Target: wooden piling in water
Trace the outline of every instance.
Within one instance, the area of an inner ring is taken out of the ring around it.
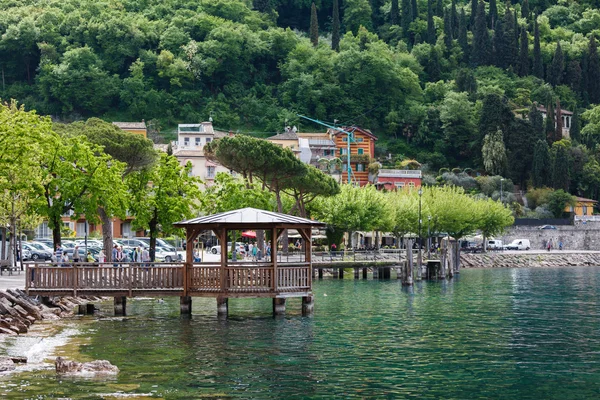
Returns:
[[[192,300],[191,296],[181,296],[180,299],[180,313],[183,315],[191,315],[192,313]]]
[[[356,279],[356,280],[360,278],[360,275],[359,268],[354,268],[354,279]]]
[[[302,315],[304,316],[308,316],[313,314],[314,308],[314,297],[315,296],[311,295],[310,296],[306,296],[302,297]]]
[[[286,299],[284,298],[273,298],[273,315],[276,316],[285,315]],[[303,298],[303,305],[304,303],[304,296]]]
[[[404,274],[403,272],[403,279],[402,284],[408,286],[413,285],[413,267],[412,240],[407,240],[406,253],[406,269]]]
[[[125,316],[126,314],[126,307],[127,299],[126,297],[118,296],[119,297],[114,297],[114,312],[116,316]]]
[[[365,280],[369,279],[368,278],[368,271],[366,267],[364,268],[362,268],[362,278]]]

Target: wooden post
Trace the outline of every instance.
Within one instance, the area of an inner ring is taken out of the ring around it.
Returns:
[[[183,315],[191,315],[192,313],[192,298],[189,296],[181,296],[180,299],[180,313]]]
[[[186,231],[186,257],[185,262],[183,268],[183,297],[187,297],[189,290],[189,275],[191,267],[193,260],[193,252],[194,242],[196,230],[195,227],[187,226]]]
[[[360,275],[359,268],[356,268],[355,266],[354,271],[354,279],[356,280],[360,278]]]
[[[218,316],[222,316],[227,317],[228,313],[228,298],[224,297],[217,297],[217,312]]]
[[[373,279],[376,280],[374,279],[379,279],[379,269],[378,267],[374,267],[372,268],[373,274]]]
[[[362,267],[362,278],[365,280],[369,279],[368,278],[368,270],[365,266],[363,269]]]
[[[407,240],[407,246],[406,250],[407,254],[406,267],[406,272],[402,275],[404,275],[403,284],[409,286],[413,285],[413,263],[412,244],[412,240],[408,239],[410,240]]]
[[[334,279],[338,279],[339,277],[339,268],[334,267],[332,270],[332,276]]]
[[[272,255],[271,259],[272,267],[272,291],[274,294],[277,290],[277,264],[278,244],[277,239],[278,241],[278,235],[277,228],[273,226],[272,231],[272,242],[271,251]]]
[[[228,257],[227,240],[227,228],[221,228],[218,232],[221,248],[221,261],[220,270],[221,274],[220,278],[220,291],[224,294],[227,290],[227,271],[226,269]]]
[[[314,308],[314,295],[308,295],[310,296],[306,296],[302,297],[302,315],[304,316],[308,316],[312,314],[313,314]]]
[[[79,283],[79,279],[78,268],[77,264],[73,264],[72,270],[71,270],[73,275],[73,279],[72,281],[74,286],[73,287],[73,296],[76,297],[77,297],[77,291]]]
[[[120,297],[114,297],[114,308],[115,316],[121,316],[119,315],[125,316],[126,314],[126,303],[127,299],[128,298],[119,296]]]
[[[318,279],[322,280],[323,278],[323,268],[318,268]]]
[[[89,303],[87,304],[86,305],[86,313],[89,315],[93,315],[95,312],[95,308],[94,304]]]
[[[308,263],[309,269],[309,271],[312,271],[312,230],[313,229],[309,228],[305,230],[305,236],[304,240],[305,244],[305,262]],[[308,277],[309,281],[309,287],[312,291],[312,282],[313,276],[310,272]]]
[[[285,309],[286,299],[284,298],[273,298],[273,314],[274,316],[278,316],[285,315]]]
[[[417,272],[416,276],[417,280],[422,280],[423,271],[422,252],[421,248],[420,247],[421,243],[421,239],[419,239],[419,244],[417,256]]]
[[[339,279],[344,279],[344,269],[345,268],[341,267],[339,269],[338,267],[339,275]]]

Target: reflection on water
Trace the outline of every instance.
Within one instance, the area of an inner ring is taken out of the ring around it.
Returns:
[[[110,381],[56,378],[49,370],[17,374],[0,380],[0,390],[8,398],[40,398],[63,397],[87,399],[102,398],[108,393],[148,394],[170,399],[239,397],[244,398],[363,398],[368,397],[413,398],[579,399],[600,397],[600,268],[568,268],[562,269],[522,269],[468,270],[451,282],[417,283],[414,288],[403,288],[398,281],[324,281],[316,283],[315,315],[311,318],[300,317],[300,299],[288,300],[286,318],[272,319],[270,299],[230,300],[230,319],[217,320],[215,300],[193,299],[193,318],[180,318],[177,299],[168,299],[164,302],[148,299],[129,301],[129,318],[102,318],[90,324],[76,324],[87,339],[80,344],[80,358],[107,359],[122,369],[117,379]],[[103,309],[110,314],[110,303]]]

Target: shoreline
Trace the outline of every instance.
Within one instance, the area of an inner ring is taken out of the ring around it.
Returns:
[[[461,254],[461,268],[467,269],[476,268],[545,268],[568,267],[577,267],[600,266],[600,252],[563,252],[565,251],[547,252],[540,251],[536,252],[519,253],[515,252],[508,253],[504,252],[496,253],[466,254]]]

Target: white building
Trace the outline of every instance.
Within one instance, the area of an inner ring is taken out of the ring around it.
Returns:
[[[562,136],[567,139],[570,138],[570,130],[572,123],[573,112],[566,110],[561,108],[562,130]],[[544,120],[546,119],[547,115],[547,110],[545,107],[539,106],[538,109],[541,113]],[[555,127],[556,129],[557,123],[555,119]],[[556,119],[556,110],[554,110],[555,114]]]

